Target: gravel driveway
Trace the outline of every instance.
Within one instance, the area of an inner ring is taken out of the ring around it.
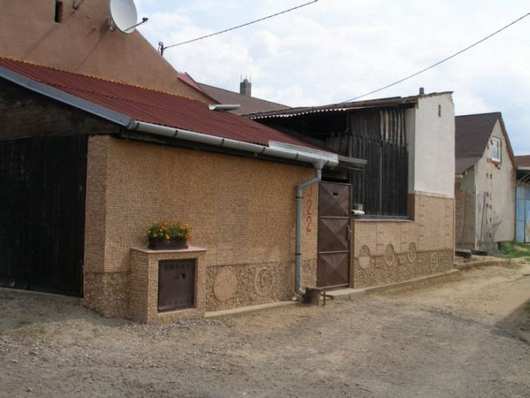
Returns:
[[[325,307],[305,307],[291,306],[259,313],[215,320],[187,321],[164,327],[137,325],[122,321],[104,319],[80,307],[75,300],[0,290],[0,397],[365,397],[530,397],[530,264],[506,267],[491,267],[463,272],[457,280],[420,289],[399,290],[330,303]]]

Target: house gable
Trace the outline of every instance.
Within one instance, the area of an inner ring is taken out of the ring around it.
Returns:
[[[149,88],[187,97],[209,103],[213,102],[199,90],[192,87],[181,80],[175,70],[147,41],[138,31],[128,35],[109,29],[108,19],[109,13],[109,0],[93,0],[82,2],[77,9],[73,9],[73,0],[64,0],[62,21],[58,24],[54,20],[54,9],[52,0],[26,0],[22,1],[3,1],[0,16],[0,56],[51,67],[67,71]]]

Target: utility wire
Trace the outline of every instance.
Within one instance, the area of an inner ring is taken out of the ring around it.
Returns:
[[[501,28],[494,32],[488,35],[476,42],[431,65],[405,77],[392,83],[386,85],[382,87],[363,94],[347,100],[341,102],[341,103],[350,102],[354,101],[379,92],[395,86],[401,83],[411,79],[449,61],[450,60],[475,47],[495,36],[511,27],[526,18],[530,16],[530,13],[527,13]]]
[[[314,4],[320,0],[314,0],[285,10],[251,21],[232,27],[216,32],[208,34],[192,39],[184,41],[174,44],[166,46],[161,42],[159,44],[159,48],[162,55],[168,49],[189,44],[205,39],[209,38],[242,28],[288,13],[308,6]]]

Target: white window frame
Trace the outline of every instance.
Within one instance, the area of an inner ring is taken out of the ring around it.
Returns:
[[[490,157],[492,161],[501,163],[502,159],[502,140],[498,137],[492,137],[491,141],[490,150]]]

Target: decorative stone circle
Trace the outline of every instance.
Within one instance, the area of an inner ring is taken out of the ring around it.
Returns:
[[[257,294],[261,296],[265,296],[270,295],[273,285],[273,274],[269,268],[265,268],[256,269],[255,280],[255,290]]]
[[[408,260],[410,263],[414,263],[416,261],[417,257],[417,249],[416,244],[412,242],[412,243],[409,244],[408,256]]]
[[[371,255],[370,250],[368,246],[365,245],[361,247],[358,260],[360,268],[365,269],[365,270],[369,268],[372,262],[371,261]]]
[[[394,247],[391,243],[386,246],[384,257],[385,264],[388,266],[392,266],[395,264],[396,260],[396,256],[395,252]]]
[[[216,275],[213,289],[215,297],[221,302],[225,302],[234,297],[237,290],[238,281],[234,271],[230,269],[226,268],[220,270]]]
[[[431,266],[434,270],[439,264],[439,257],[438,253],[432,253],[431,256]]]

